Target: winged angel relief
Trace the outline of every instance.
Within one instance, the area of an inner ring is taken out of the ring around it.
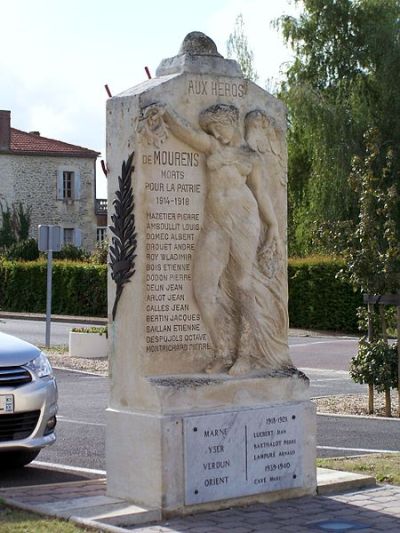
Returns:
[[[193,261],[193,285],[194,295],[213,347],[214,356],[206,371],[210,373],[227,372],[232,375],[243,375],[260,368],[281,369],[293,366],[288,353],[287,336],[288,323],[283,255],[276,214],[268,194],[267,181],[281,176],[279,156],[272,130],[274,125],[264,111],[252,110],[245,117],[244,124],[245,138],[241,135],[238,109],[234,105],[216,104],[202,111],[199,116],[199,128],[194,127],[168,106],[157,103],[143,109],[139,130],[149,143],[157,145],[165,140],[170,133],[194,149],[206,155],[207,190],[202,227],[199,235]]]

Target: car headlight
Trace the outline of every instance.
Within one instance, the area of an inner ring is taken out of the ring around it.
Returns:
[[[48,359],[46,355],[42,351],[39,356],[25,365],[36,377],[40,378],[53,375],[52,368]]]

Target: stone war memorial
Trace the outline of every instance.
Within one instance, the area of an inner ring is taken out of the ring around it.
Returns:
[[[316,493],[315,457],[316,453],[315,409],[308,395],[309,379],[292,365],[288,347],[286,220],[286,112],[283,104],[254,83],[244,79],[237,62],[222,58],[212,40],[200,32],[192,32],[185,37],[177,56],[162,60],[154,78],[107,100],[107,154],[111,237],[109,292],[111,391],[107,412],[106,455],[109,494],[161,512],[163,517],[261,502],[267,502]]]

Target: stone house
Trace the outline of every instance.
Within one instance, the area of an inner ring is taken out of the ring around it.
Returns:
[[[101,240],[104,234],[106,203],[96,199],[96,163],[99,153],[92,150],[60,141],[42,137],[38,131],[26,132],[11,127],[11,111],[0,110],[0,201],[3,206],[19,205],[20,202],[25,208],[31,208],[31,236],[37,238],[38,224],[55,224],[61,226],[64,244],[71,243],[89,250],[93,249],[97,240]]]

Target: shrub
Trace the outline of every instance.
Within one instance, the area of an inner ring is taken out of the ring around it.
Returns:
[[[53,279],[52,312],[55,314],[91,316],[107,316],[107,269],[105,265],[97,265],[67,261],[54,261],[53,266]],[[32,262],[13,262],[2,260],[0,264],[0,308],[10,311],[44,313],[46,308],[46,287],[47,265],[45,260],[39,260]]]
[[[362,303],[361,293],[355,293],[348,281],[338,278],[337,274],[345,265],[340,259],[318,256],[301,259],[289,259],[288,273],[289,295],[289,314],[291,327],[297,327],[321,330],[330,330],[350,332],[358,331],[357,316],[357,309]]]
[[[71,329],[72,332],[81,333],[93,333],[101,335],[106,335],[104,336],[108,337],[108,330],[107,326],[93,326],[89,327],[75,327]]]
[[[28,239],[26,240],[19,241],[11,245],[5,252],[5,257],[10,260],[34,261],[39,258],[39,251],[36,239]]]
[[[388,345],[386,341],[382,339],[373,342],[369,342],[364,336],[360,341],[357,355],[352,358],[350,370],[350,374],[352,378],[356,383],[373,385],[379,393],[388,389],[397,387],[398,377],[398,363],[397,344]]]
[[[92,252],[90,256],[90,260],[92,263],[99,264],[107,264],[109,251],[108,248],[108,243],[107,239],[97,243],[95,248]]]
[[[87,261],[90,255],[85,249],[76,246],[72,244],[67,244],[58,252],[54,252],[53,255],[54,259],[62,260],[81,261]]]

